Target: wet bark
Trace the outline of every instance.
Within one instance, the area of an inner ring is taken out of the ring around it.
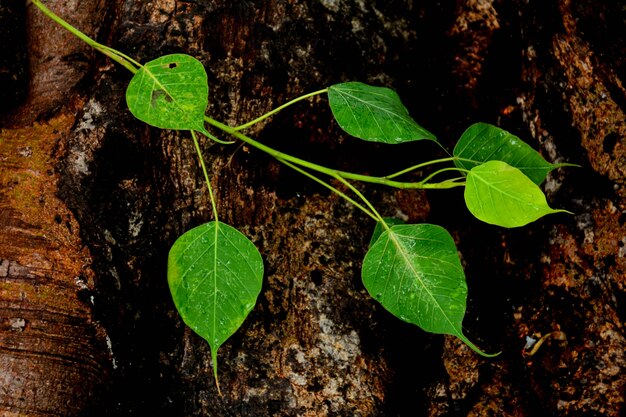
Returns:
[[[118,1],[47,2],[49,7],[91,36],[142,61],[175,52],[187,52],[206,64],[210,89],[209,114],[232,125],[245,122],[298,95],[342,81],[357,80],[396,88],[413,115],[450,149],[467,125],[478,120],[500,125],[526,140],[549,160],[582,165],[553,172],[544,186],[552,206],[566,208],[576,214],[547,217],[524,229],[501,230],[468,218],[459,192],[422,193],[363,187],[384,215],[402,215],[412,221],[445,225],[457,240],[465,264],[470,293],[464,329],[484,350],[504,352],[497,359],[481,359],[454,338],[427,334],[394,318],[368,297],[360,281],[360,266],[373,224],[362,212],[249,147],[202,144],[218,194],[220,218],[253,239],[265,259],[266,273],[262,295],[242,328],[219,350],[222,397],[217,396],[207,344],[183,325],[173,307],[165,280],[166,252],[179,234],[210,219],[210,205],[190,140],[183,133],[154,130],[133,119],[125,108],[124,89],[131,76],[47,21],[31,4],[26,15],[3,5],[0,16],[14,25],[15,54],[27,59],[0,59],[2,82],[14,103],[3,108],[0,153],[0,400],[3,416],[83,415],[288,416],[442,416],[623,415],[626,378],[624,321],[626,249],[624,172],[626,11],[614,2],[489,0],[435,2],[283,1],[252,2],[159,0],[148,2]],[[380,175],[440,154],[426,143],[389,147],[358,142],[343,135],[331,121],[323,98],[289,108],[249,133],[273,147],[342,169]],[[532,357],[524,346],[551,334]]]

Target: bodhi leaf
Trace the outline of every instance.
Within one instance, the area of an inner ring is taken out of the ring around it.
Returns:
[[[395,144],[425,139],[436,141],[436,137],[431,133],[417,124],[409,115],[396,92],[388,88],[371,86],[360,82],[346,82],[329,87],[328,92],[329,104],[334,117],[342,129],[351,135],[364,140],[391,144]]]
[[[547,214],[567,211],[553,209],[548,206],[545,195],[539,187],[518,169],[500,161],[490,161],[471,169],[467,176],[466,186],[464,196],[466,204],[470,212],[477,218],[487,223],[509,228],[523,226],[534,221]]]
[[[208,93],[207,74],[201,62],[191,56],[183,54],[174,54],[161,57],[147,63],[139,69],[129,83],[126,93],[127,105],[134,116],[148,124],[164,129],[185,130],[195,130],[206,134],[204,123],[204,116],[208,102]]]
[[[476,123],[469,127],[463,134],[454,149],[453,155],[457,157],[472,160],[477,162],[461,160],[454,161],[457,167],[469,170],[481,163],[493,160],[503,161],[514,167],[518,168],[536,184],[541,184],[545,179],[548,173],[561,165],[549,163],[535,150],[516,136],[498,127],[484,123]]]
[[[252,242],[236,229],[224,223],[213,221],[191,229],[178,238],[170,250],[168,260],[168,284],[176,307],[186,325],[206,340],[210,345],[215,379],[217,384],[217,350],[230,336],[236,332],[255,305],[262,286],[263,272],[263,262],[260,254]]]
[[[402,320],[416,325],[428,332],[453,335],[459,338],[474,350],[482,355],[486,355],[464,336],[462,329],[462,322],[466,309],[467,288],[464,274],[454,241],[448,232],[440,226],[429,224],[413,224],[411,225],[396,225],[383,232],[366,254],[362,268],[362,280],[369,294],[378,301],[391,313]]]

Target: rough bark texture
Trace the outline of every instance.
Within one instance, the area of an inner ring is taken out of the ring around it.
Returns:
[[[222,397],[217,396],[207,344],[181,324],[169,296],[165,276],[167,251],[178,235],[210,218],[210,205],[190,140],[181,133],[154,130],[133,119],[125,108],[124,89],[131,75],[95,54],[28,6],[28,26],[17,8],[0,6],[0,18],[16,27],[0,35],[17,37],[15,57],[28,55],[28,62],[0,57],[1,80],[15,105],[5,106],[0,141],[0,409],[7,416],[129,416],[133,415],[230,416],[579,416],[623,416],[626,373],[624,318],[626,296],[625,136],[626,10],[615,1],[532,0],[404,1],[397,2],[345,0],[240,2],[155,0],[149,3],[134,0],[55,2],[47,5],[91,36],[142,61],[177,51],[197,56],[207,67],[210,89],[209,114],[232,125],[247,121],[295,96],[341,81],[356,80],[395,87],[417,120],[439,136],[449,149],[469,123],[480,120],[500,125],[525,139],[551,161],[582,165],[552,173],[545,185],[551,204],[576,213],[545,218],[525,229],[501,230],[468,218],[458,192],[423,193],[363,188],[384,214],[441,224],[454,234],[465,263],[470,291],[465,329],[486,351],[504,351],[497,359],[481,359],[456,339],[426,334],[393,318],[368,297],[360,281],[360,261],[367,247],[372,221],[350,205],[251,148],[204,144],[222,219],[252,238],[264,257],[267,272],[258,305],[241,328],[219,351]],[[322,98],[290,108],[249,132],[263,142],[299,156],[343,169],[380,175],[439,154],[428,144],[387,147],[358,142],[339,133]],[[528,341],[552,334],[532,357],[524,348]],[[19,37],[27,27],[28,43]]]

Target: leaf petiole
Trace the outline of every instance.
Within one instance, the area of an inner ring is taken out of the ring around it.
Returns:
[[[379,217],[377,213],[372,212],[349,196],[336,188],[307,171],[301,168],[297,165],[283,159],[277,158],[277,160],[288,166],[293,169],[332,191],[334,193],[338,195],[346,200],[361,210],[370,217],[376,221],[379,221]],[[338,179],[341,181],[341,178]]]
[[[296,103],[314,96],[323,94],[328,92],[327,88],[305,94],[290,101],[251,121],[241,125],[231,128],[235,131],[243,130],[256,124],[266,119],[279,112],[287,107]]]
[[[195,131],[191,130],[191,133],[197,155],[202,169],[206,184],[209,194],[212,207],[212,211],[214,216],[214,220],[218,223],[218,214],[216,202],[214,195],[206,166],[199,144]]]
[[[451,162],[457,160],[457,157],[451,156],[453,157],[448,157],[429,161],[409,167],[398,172],[386,176],[383,178],[391,179],[395,178],[416,170],[432,165],[440,163]]]
[[[465,173],[470,172],[464,169],[454,167],[450,167],[448,168],[444,168],[436,171],[430,174],[424,179],[419,183],[424,184],[426,184],[430,180],[436,176],[442,173],[452,171],[463,172]],[[436,184],[431,184],[434,185]]]
[[[378,212],[366,197],[355,187],[345,179],[339,176],[334,177],[345,185],[364,202],[374,215],[374,219],[383,226],[384,230],[389,230],[390,228],[382,216]]]

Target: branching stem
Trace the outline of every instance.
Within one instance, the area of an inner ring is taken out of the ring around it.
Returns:
[[[308,98],[325,93],[329,90],[323,89],[300,96],[249,122],[236,127],[231,127],[207,116],[204,119],[207,123],[244,142],[270,155],[279,160],[333,177],[362,182],[382,185],[402,189],[443,189],[464,186],[463,182],[449,181],[444,181],[440,183],[429,183],[425,180],[418,182],[405,182],[392,180],[394,178],[412,171],[434,164],[459,160],[457,157],[449,157],[422,163],[384,177],[378,177],[337,170],[307,161],[279,151],[261,143],[239,132],[244,129],[262,121],[289,106]],[[126,68],[134,74],[142,67],[140,63],[128,56],[107,46],[100,44],[83,33],[55,14],[39,0],[29,0],[34,4],[47,16],[86,43]],[[224,144],[213,136],[209,134],[210,138]],[[204,161],[200,159],[204,169]]]
[[[379,177],[371,176],[338,170],[319,165],[303,159],[284,153],[259,142],[248,136],[243,134],[231,127],[212,118],[205,116],[204,120],[209,124],[242,141],[264,152],[277,159],[289,162],[296,165],[321,173],[334,177],[339,177],[350,180],[382,185],[402,189],[440,189],[463,186],[462,182],[452,184],[448,182],[436,183],[408,182],[395,181],[385,177]]]

